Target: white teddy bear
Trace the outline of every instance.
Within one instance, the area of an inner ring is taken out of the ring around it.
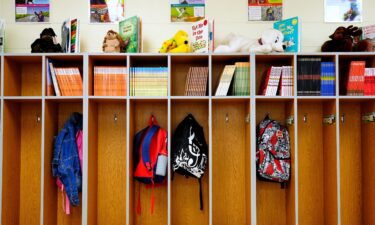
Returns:
[[[263,32],[261,38],[254,40],[240,35],[236,35],[232,33],[228,35],[225,41],[226,45],[220,45],[215,49],[214,53],[222,53],[245,52],[265,53],[276,52],[283,52],[285,47],[283,44],[284,35],[281,32],[275,29],[270,29]]]

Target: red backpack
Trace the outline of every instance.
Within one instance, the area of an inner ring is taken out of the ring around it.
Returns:
[[[134,178],[140,182],[151,185],[152,190],[151,201],[151,213],[153,213],[154,205],[154,194],[153,190],[155,183],[163,183],[167,175],[168,150],[167,149],[167,131],[157,125],[157,122],[153,115],[150,118],[148,126],[143,129],[136,134],[134,138],[133,145],[134,169]],[[137,211],[140,215],[141,212],[140,199],[140,193],[139,191]]]
[[[290,170],[291,164],[290,157],[290,142],[289,135],[287,129],[276,121],[270,119],[267,115],[266,118],[259,124],[257,132],[257,150],[256,154],[257,164],[257,176],[264,180],[269,180],[277,182],[283,183],[287,182],[290,178]]]

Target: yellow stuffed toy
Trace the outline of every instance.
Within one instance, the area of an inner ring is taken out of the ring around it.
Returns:
[[[188,35],[185,31],[179,30],[174,36],[174,37],[164,42],[160,50],[159,49],[159,53],[187,53],[191,52],[191,49]]]

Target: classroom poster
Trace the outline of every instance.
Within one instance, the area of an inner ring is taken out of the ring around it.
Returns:
[[[170,0],[171,12],[171,22],[196,22],[205,18],[205,0]]]
[[[125,19],[125,7],[124,0],[90,0],[90,22],[93,23],[111,23],[120,21],[124,19]]]
[[[325,22],[362,22],[362,0],[325,0],[325,6],[324,4],[325,14]]]
[[[43,22],[49,22],[50,14],[50,0],[15,0],[15,16],[16,22],[36,22],[34,23]]]
[[[248,20],[251,21],[278,21],[282,19],[282,0],[248,0]]]

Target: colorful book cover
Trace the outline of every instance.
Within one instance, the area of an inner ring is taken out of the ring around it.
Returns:
[[[195,53],[208,53],[209,49],[209,23],[207,19],[203,19],[205,20],[202,20],[192,24],[191,37],[191,45]]]
[[[33,22],[31,23],[49,22],[50,12],[50,0],[16,0],[15,3],[15,16],[16,22],[26,22],[28,23]]]
[[[70,32],[71,41],[70,39],[70,52],[73,53],[79,53],[79,23],[78,19],[72,19],[70,23],[71,27]]]
[[[124,0],[90,0],[90,22],[93,23],[107,23],[116,22],[120,21],[124,19],[125,11],[125,7]]]
[[[248,0],[248,20],[251,21],[278,21],[282,19],[282,9],[283,5],[282,0]]]
[[[284,36],[284,40],[283,44],[286,46],[285,51],[288,52],[299,52],[300,50],[300,25],[298,17],[295,17],[280,21],[274,23],[274,29],[276,29],[282,32]]]
[[[119,34],[126,44],[128,41],[128,44],[125,50],[125,52],[130,53],[135,53],[139,52],[139,40],[140,42],[139,34],[140,30],[139,26],[140,26],[139,22],[139,18],[137,16],[133,16],[124,20],[119,23]]]
[[[205,0],[170,0],[171,12],[171,22],[196,22],[201,20],[205,18]]]
[[[5,20],[0,19],[0,53],[4,53],[5,39]]]
[[[375,25],[368,25],[370,26],[365,26],[361,28],[362,30],[362,39],[365,40],[367,39],[369,44],[367,50],[368,51],[375,51]]]

